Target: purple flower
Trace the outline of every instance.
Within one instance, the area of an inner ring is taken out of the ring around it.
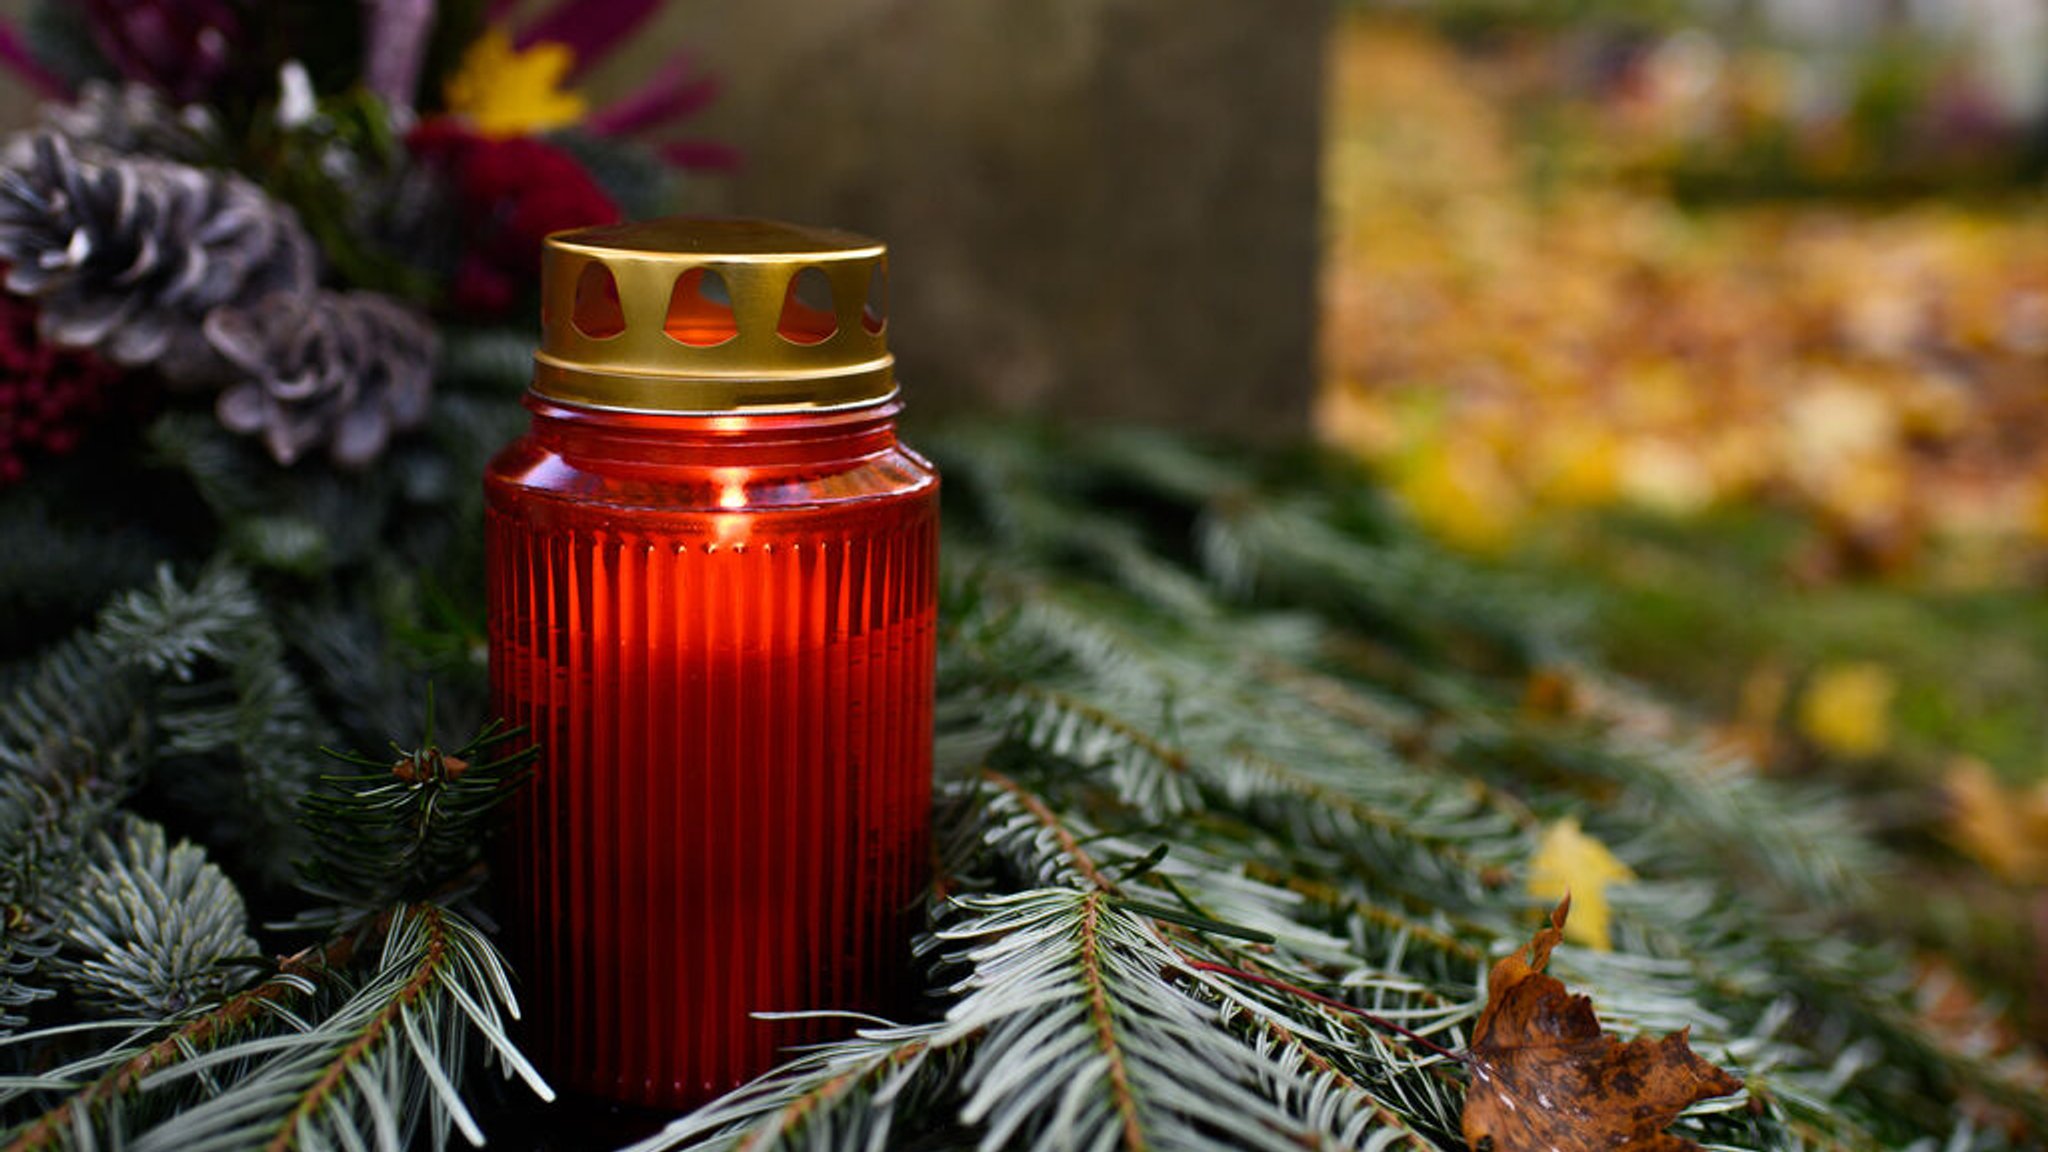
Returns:
[[[234,9],[224,0],[85,0],[94,42],[106,59],[125,77],[159,88],[179,104],[204,101],[233,67],[243,30]]]
[[[523,49],[541,41],[565,44],[574,54],[575,62],[569,78],[574,79],[606,57],[637,30],[663,5],[664,0],[560,0],[523,27],[514,35],[514,47]]]
[[[436,10],[435,0],[364,0],[365,50],[363,69],[365,86],[393,109],[412,108]]]
[[[540,44],[558,44],[569,50],[572,61],[564,80],[572,81],[605,59],[637,32],[660,10],[666,0],[556,0],[517,28],[511,38],[514,50],[524,51]],[[646,136],[695,115],[718,98],[722,85],[716,76],[700,71],[686,54],[677,54],[633,91],[589,116],[581,126],[592,135],[605,137]],[[738,166],[741,154],[731,146],[708,140],[689,138],[646,142],[668,164],[684,169],[729,169]],[[517,0],[488,0],[486,18],[495,23],[513,16]],[[383,6],[425,0],[375,0]]]

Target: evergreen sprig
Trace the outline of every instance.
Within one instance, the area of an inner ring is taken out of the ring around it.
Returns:
[[[232,965],[248,966],[257,953],[239,891],[199,846],[184,842],[170,846],[162,827],[128,816],[101,833],[64,906],[51,917],[61,948],[48,966],[53,978],[92,1010],[107,1015],[162,1020],[217,1001],[250,974]]]
[[[187,583],[162,570],[154,584],[114,598],[89,630],[49,650],[26,672],[0,711],[0,832],[10,849],[0,1006],[27,1006],[60,993],[78,1010],[122,1014],[102,1029],[58,1022],[0,1044],[0,1064],[28,1074],[0,1080],[7,1148],[247,1146],[260,1118],[278,1147],[312,1146],[364,1132],[373,1145],[402,1148],[414,1133],[438,1143],[451,1131],[479,1135],[455,1087],[476,1045],[513,1071],[526,1069],[504,1030],[516,1009],[501,959],[476,929],[437,902],[475,886],[483,817],[531,754],[495,752],[512,734],[495,725],[449,754],[428,741],[371,781],[328,780],[318,800],[288,790],[321,725],[274,628],[275,609],[245,574],[218,563]],[[124,810],[152,795],[178,808],[201,796],[223,797],[210,833],[237,848],[278,841],[261,823],[270,804],[300,803],[324,850],[302,860],[340,906],[304,918],[332,934],[263,974],[236,885],[193,844],[171,846],[161,828]]]
[[[282,962],[275,975],[170,1025],[144,1029],[42,1076],[21,1078],[0,1088],[0,1104],[56,1092],[55,1102],[7,1136],[7,1150],[96,1148],[109,1141],[139,1149],[368,1148],[397,1152],[421,1138],[440,1148],[452,1130],[480,1146],[483,1134],[457,1089],[474,1048],[548,1100],[553,1092],[514,1046],[506,1030],[519,1011],[502,959],[483,934],[456,913],[435,904],[405,904]],[[77,1036],[75,1027],[15,1037],[13,1048],[46,1047]]]
[[[452,1128],[476,1146],[484,1134],[458,1091],[470,1038],[480,1038],[490,1059],[549,1100],[553,1093],[512,1043],[505,1029],[518,1012],[509,977],[494,948],[472,925],[439,905],[399,906],[385,927],[383,951],[368,978],[345,990],[338,1002],[319,1014],[271,1012],[264,1034],[221,1047],[143,1078],[140,1092],[185,1091],[198,1100],[130,1142],[136,1152],[228,1152],[241,1149],[368,1148],[396,1152],[425,1137],[438,1147]]]
[[[7,912],[0,929],[0,1034],[28,1022],[20,1010],[55,993],[41,969],[56,952],[63,912],[95,837],[137,787],[153,752],[153,729],[145,708],[154,651],[132,651],[123,644],[130,616],[148,613],[149,595],[137,591],[106,612],[97,626],[52,646],[23,675],[0,709],[0,898]]]
[[[525,731],[493,721],[452,751],[434,745],[430,704],[427,732],[420,748],[408,750],[393,744],[390,756],[379,760],[350,752],[328,752],[335,760],[362,771],[343,775],[326,775],[302,802],[302,821],[313,847],[300,866],[302,888],[322,904],[296,921],[298,927],[338,927],[407,900],[452,900],[481,883],[483,848],[495,810],[529,771],[538,749],[511,745]]]
[[[152,586],[117,597],[100,616],[99,642],[148,674],[147,706],[155,728],[151,792],[204,831],[205,839],[266,888],[277,888],[289,879],[289,863],[302,849],[295,820],[298,802],[317,772],[314,751],[328,732],[311,694],[290,661],[267,602],[246,571],[217,561],[185,585],[164,565]]]

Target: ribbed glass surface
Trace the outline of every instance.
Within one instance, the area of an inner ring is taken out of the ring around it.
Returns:
[[[534,1048],[559,1085],[636,1103],[684,1107],[767,1070],[787,1045],[819,1037],[816,1025],[755,1020],[751,1013],[826,1008],[888,1011],[908,959],[908,933],[928,878],[936,538],[935,489],[928,476],[915,489],[765,511],[638,508],[496,485],[488,522],[493,680],[502,713],[529,728],[544,752],[534,783],[517,805],[509,870],[514,941]]]

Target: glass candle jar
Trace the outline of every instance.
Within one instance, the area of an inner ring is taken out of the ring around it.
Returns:
[[[810,1009],[886,1010],[895,998],[928,875],[938,476],[896,438],[897,393],[884,336],[885,249],[855,235],[755,221],[672,219],[559,233],[547,242],[531,431],[498,454],[486,473],[491,673],[497,707],[542,748],[535,779],[519,796],[499,883],[512,894],[509,926],[536,1058],[562,1086],[631,1104],[691,1106],[767,1070],[787,1045],[820,1038],[820,1024],[754,1016]]]

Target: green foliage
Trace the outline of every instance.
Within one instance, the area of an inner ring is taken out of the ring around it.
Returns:
[[[467,1040],[480,1036],[492,1058],[544,1096],[552,1095],[504,1032],[507,1018],[517,1014],[509,978],[490,943],[471,925],[437,905],[407,906],[394,909],[381,954],[369,977],[358,984],[340,981],[330,996],[339,1000],[316,1014],[272,1014],[261,1035],[208,1052],[141,1081],[143,1093],[177,1091],[199,1101],[131,1141],[136,1152],[221,1152],[252,1147],[371,1147],[400,1150],[425,1137],[438,1147],[451,1127],[478,1145],[483,1135],[454,1086],[462,1079]]]
[[[1699,1106],[1677,1131],[1725,1148],[1899,1147],[1932,1132],[1961,1150],[2009,1146],[1964,1118],[1966,1097],[2046,1122],[2014,1056],[1960,1050],[1917,1019],[1901,953],[1865,917],[1888,866],[1842,796],[1787,785],[1695,746],[1684,719],[1584,657],[1572,603],[1424,542],[1344,469],[1312,458],[1224,456],[1155,435],[1061,436],[982,430],[939,440],[948,489],[939,715],[941,874],[929,931],[910,967],[924,1009],[905,1023],[852,1020],[853,1038],[819,1047],[645,1143],[653,1148],[1454,1147],[1464,1086],[1456,1063],[1292,988],[1367,1009],[1453,1052],[1465,1043],[1491,959],[1525,938],[1539,906],[1525,891],[1526,863],[1548,821],[1576,816],[1640,877],[1612,890],[1616,951],[1560,948],[1553,964],[1621,1035],[1690,1027],[1701,1054],[1744,1075],[1750,1095]],[[0,721],[0,835],[10,916],[0,937],[0,1010],[47,1026],[0,1043],[0,1122],[22,1147],[409,1147],[481,1135],[473,1100],[479,1052],[547,1095],[510,1041],[511,975],[457,908],[481,880],[483,828],[527,764],[510,733],[490,725],[462,746],[343,757],[350,770],[318,778],[314,747],[428,724],[418,684],[430,675],[464,719],[482,708],[475,472],[518,411],[496,389],[512,358],[483,337],[452,344],[443,421],[368,476],[284,473],[199,421],[161,420],[151,432],[160,474],[189,479],[223,557],[114,597],[91,627],[12,671]],[[311,944],[277,964],[241,969],[243,900],[276,906]],[[1525,705],[1533,677],[1568,675],[1588,703],[1559,711]],[[205,842],[220,868],[125,813],[135,808]],[[77,1031],[87,1009],[138,1013],[118,1030]],[[294,864],[303,889],[284,898],[263,877]],[[265,816],[290,799],[286,841]],[[289,845],[260,863],[251,845]]]
[[[190,588],[184,588],[167,568],[158,570],[153,588],[132,590],[115,598],[102,613],[97,633],[103,645],[122,654],[124,660],[156,676],[179,683],[191,683],[198,679],[204,666],[229,663],[237,657],[239,646],[265,626],[264,610],[245,579],[231,569],[217,568],[206,573]]]
[[[95,1051],[74,1025],[20,1035],[0,1056],[58,1071],[0,1083],[0,1116],[11,1116],[18,1147],[91,1147],[115,1134],[139,1148],[410,1146],[415,1139],[442,1144],[451,1129],[478,1143],[482,1134],[458,1092],[464,1069],[477,1050],[546,1097],[551,1093],[513,1045],[505,1029],[518,1010],[502,960],[478,930],[441,902],[476,885],[481,823],[531,753],[485,757],[516,734],[492,728],[450,753],[427,742],[385,769],[379,776],[329,778],[302,806],[321,847],[303,860],[310,897],[339,905],[309,910],[296,925],[324,929],[326,941],[282,961],[265,979],[246,987],[233,973],[267,967],[246,935],[241,898],[226,877],[189,844],[167,849],[162,830],[131,818],[115,819],[54,919],[62,947],[45,965],[60,987],[101,1011],[128,1011],[127,1025],[161,1020]]]
[[[1657,30],[1684,26],[1701,18],[1701,6],[1684,0],[1436,0],[1418,5],[1411,3],[1389,3],[1385,0],[1351,0],[1352,7],[1368,10],[1420,8],[1455,33],[1478,38],[1535,30],[1556,31],[1590,26],[1627,31]]]
[[[451,911],[432,904],[397,906],[360,929],[286,961],[276,975],[174,1025],[141,1031],[39,1076],[0,1081],[0,1104],[18,1107],[23,1100],[54,1100],[8,1133],[9,1148],[96,1148],[109,1143],[141,1149],[210,1149],[332,1147],[401,1149],[421,1140],[441,1147],[452,1129],[480,1144],[476,1122],[456,1090],[474,1045],[482,1045],[487,1058],[546,1098],[552,1093],[511,1044],[504,1027],[517,1013],[508,975],[495,950],[476,929]],[[71,1027],[18,1037],[10,1047],[52,1049],[88,1034]],[[382,941],[374,962],[360,963],[358,954]]]
[[[208,568],[189,589],[161,569],[154,589],[119,596],[102,614],[99,631],[105,643],[150,675],[160,764],[151,781],[153,797],[205,830],[207,842],[226,845],[244,870],[274,885],[288,879],[286,864],[299,849],[295,806],[316,775],[312,751],[325,737],[325,727],[302,680],[286,661],[284,647],[265,605],[246,574],[225,565]],[[219,771],[222,760],[234,770]]]
[[[443,383],[496,392],[507,399],[522,391],[532,370],[533,342],[531,334],[515,329],[449,326],[442,328],[436,379]]]
[[[317,707],[354,743],[370,744],[421,726],[425,718],[419,683],[438,684],[443,714],[463,727],[482,720],[485,694],[482,623],[482,493],[477,478],[487,457],[512,436],[525,416],[510,395],[487,399],[452,388],[437,395],[431,428],[394,446],[373,471],[346,474],[318,467],[280,471],[254,443],[226,432],[203,413],[168,413],[149,427],[148,438],[155,461],[190,484],[209,518],[220,549],[252,575],[272,626],[284,641],[289,667],[307,672]],[[476,376],[452,372],[447,384],[503,389],[504,381],[487,370]]]
[[[20,544],[0,549],[0,659],[18,658],[59,637],[90,615],[114,593],[141,583],[151,574],[152,543],[146,533],[131,525],[105,526],[83,522],[74,508],[57,506],[38,492],[18,491],[0,493],[0,540]]]
[[[231,964],[249,964],[256,951],[239,891],[200,847],[184,842],[169,846],[163,828],[128,816],[100,835],[61,909],[51,916],[61,948],[48,964],[52,976],[90,1010],[104,1015],[164,1019],[216,1002],[239,983]]]
[[[415,750],[392,749],[392,759],[381,761],[355,754],[335,754],[338,760],[362,771],[350,775],[326,775],[302,803],[311,849],[301,864],[302,884],[309,894],[330,905],[301,917],[298,924],[333,928],[356,922],[382,909],[416,899],[450,900],[481,882],[483,845],[496,807],[529,772],[537,748],[506,746],[525,732],[494,723],[451,752],[434,746],[430,719],[425,745]]]
[[[1672,737],[1683,725],[1632,688],[1581,664],[1574,671],[1600,705],[1584,713],[1551,715],[1522,705],[1530,675],[1571,653],[1564,612],[1537,593],[1418,542],[1393,518],[1325,496],[1295,463],[1266,469],[1159,438],[973,436],[941,446],[948,479],[949,616],[942,645],[943,889],[919,971],[935,1014],[922,1024],[867,1025],[675,1125],[640,1148],[1022,1147],[1455,1146],[1463,1088],[1452,1065],[1300,994],[1215,972],[1213,965],[1348,1001],[1457,1050],[1481,1005],[1489,961],[1524,939],[1539,910],[1524,888],[1525,864],[1547,819],[1576,814],[1625,858],[1641,880],[1615,890],[1617,951],[1562,948],[1553,964],[1621,1034],[1691,1028],[1696,1048],[1746,1077],[1750,1095],[1699,1105],[1676,1130],[1720,1148],[1902,1147],[1931,1132],[1964,1149],[2004,1146],[1964,1116],[1966,1094],[2043,1120],[2020,1066],[1951,1048],[1914,1019],[1903,957],[1861,927],[1883,861],[1840,798],[1786,787]],[[1206,538],[1265,518],[1291,526]]]
[[[92,635],[63,642],[44,656],[0,708],[0,863],[0,903],[7,913],[0,923],[0,1036],[28,1021],[22,1010],[55,994],[40,968],[55,951],[57,940],[47,909],[60,903],[90,839],[134,786],[146,749],[147,728],[135,715],[136,677]]]
[[[221,527],[227,552],[245,566],[302,577],[325,575],[345,565],[365,562],[380,542],[397,494],[390,469],[358,474],[319,468],[280,472],[258,444],[225,431],[208,412],[172,412],[161,417],[147,430],[148,442],[156,460],[185,476]]]
[[[26,981],[40,970],[95,1005],[177,1012],[219,985],[211,963],[234,952],[247,953],[239,895],[196,849],[166,850],[160,828],[114,817],[144,789],[209,828],[251,875],[261,878],[294,832],[294,805],[308,778],[309,747],[319,739],[319,724],[247,579],[233,569],[217,566],[188,586],[161,569],[154,584],[118,595],[102,610],[92,628],[46,652],[27,672],[0,714],[0,837],[8,865],[0,880],[10,914],[0,946],[0,1006],[22,1006],[53,991]],[[204,907],[219,919],[193,916]]]
[[[322,100],[309,118],[286,128],[272,119],[258,120],[244,150],[268,192],[293,207],[340,280],[355,288],[386,292],[423,306],[438,303],[454,261],[451,240],[432,224],[444,214],[446,193],[429,174],[412,163],[390,113],[380,98],[359,85],[315,89],[336,94]]]
[[[1792,516],[1765,511],[1729,509],[1677,525],[1641,515],[1610,514],[1558,526],[1532,546],[1525,563],[1549,585],[1580,597],[1598,596],[1604,608],[1589,638],[1608,661],[1718,715],[1739,713],[1745,680],[1760,668],[1777,668],[1794,681],[1817,664],[1874,661],[1898,676],[1896,751],[1864,769],[1894,781],[1936,775],[1956,752],[1969,753],[2006,772],[2022,773],[2032,763],[2048,771],[2048,714],[2035,704],[2048,694],[2048,668],[2036,656],[2048,648],[2048,601],[2028,587],[1980,587],[1964,556],[1953,585],[1937,574],[1925,580],[1842,582],[1819,593],[1785,578],[1818,543],[1813,532]]]

